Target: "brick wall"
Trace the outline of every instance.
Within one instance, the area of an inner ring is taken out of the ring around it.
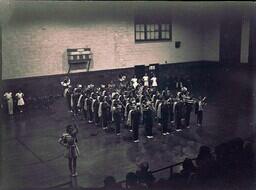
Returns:
[[[242,26],[241,47],[241,63],[248,63],[249,51],[249,33],[250,27],[249,16],[247,15],[243,17],[242,22]]]
[[[220,31],[220,19],[217,17],[213,18],[212,16],[211,18],[207,18],[207,19],[204,23],[203,28],[202,26],[203,32],[203,38],[202,42],[203,50],[203,60],[212,61],[219,61],[219,57]]]
[[[93,71],[108,69],[123,68],[132,67],[139,64],[164,63],[166,61],[170,63],[197,61],[202,60],[202,51],[201,47],[202,39],[200,23],[197,16],[178,11],[171,11],[172,17],[172,42],[134,43],[134,14],[138,9],[137,4],[127,3],[114,3],[111,7],[108,3],[92,2],[53,2],[41,1],[39,2],[16,2],[13,14],[10,20],[3,28],[3,79],[7,79],[49,75],[62,74],[66,73],[68,70],[67,58],[65,53],[67,48],[90,47],[93,52],[93,61],[91,69]],[[168,11],[172,8],[159,3],[159,7],[149,10],[146,7],[144,11]],[[175,48],[175,41],[181,41],[181,47],[178,49]],[[84,69],[80,69],[73,72],[78,72],[85,71]]]
[[[171,2],[98,2],[88,1],[84,2],[74,1],[15,1],[7,15],[7,18],[2,27],[2,57],[3,61],[2,68],[2,79],[8,79],[61,74],[67,73],[68,69],[66,50],[68,48],[90,47],[93,52],[93,61],[90,71],[96,71],[101,70],[133,67],[135,65],[157,63],[162,64],[166,62],[170,63],[189,62],[205,60],[208,61],[219,61],[219,36],[220,30],[218,17],[221,14],[215,13],[215,9],[210,10],[203,6],[195,3],[178,5]],[[134,38],[134,16],[136,12],[153,13],[166,13],[172,16],[172,41],[168,42],[135,43]],[[246,21],[243,25],[242,36],[241,61],[245,63],[248,58],[248,36],[249,26]],[[175,41],[181,41],[181,48],[175,48]],[[82,72],[86,69],[76,68],[73,72]]]

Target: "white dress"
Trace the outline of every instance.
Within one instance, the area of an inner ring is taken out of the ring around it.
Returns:
[[[149,86],[149,83],[148,78],[150,77],[146,76],[143,76],[144,86]]]
[[[79,148],[78,148],[75,138],[71,136],[71,135],[67,133],[63,133],[60,139],[59,140],[59,141],[62,145],[66,147],[66,151],[64,153],[64,157],[67,158],[72,159],[77,158],[80,154]]]
[[[132,78],[131,80],[133,84],[133,86],[135,89],[138,85],[137,78]]]
[[[13,113],[13,103],[12,92],[6,92],[4,95],[4,96],[7,100],[8,110],[8,112],[11,116]]]
[[[152,77],[151,79],[152,83],[152,87],[157,87],[157,78],[156,77]]]
[[[23,100],[24,94],[22,93],[16,93],[16,97],[18,98],[18,102],[17,105],[19,106],[23,106],[25,104],[24,99]]]

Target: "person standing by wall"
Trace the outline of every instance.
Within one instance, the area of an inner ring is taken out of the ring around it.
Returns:
[[[158,85],[157,81],[157,77],[155,75],[154,73],[151,79],[152,85],[151,85],[153,89],[155,89],[156,90]]]
[[[24,108],[25,102],[24,101],[24,97],[23,99],[24,95],[20,89],[16,94],[15,97],[16,95],[17,101],[17,106],[19,110],[19,112],[21,112],[22,113]]]
[[[7,102],[8,113],[9,115],[13,115],[13,103],[12,92],[6,92],[5,91],[4,96]]]
[[[138,85],[138,80],[135,74],[131,80],[131,83],[134,89],[136,89]]]
[[[149,86],[149,78],[146,72],[144,76],[143,75],[144,86],[147,87]]]

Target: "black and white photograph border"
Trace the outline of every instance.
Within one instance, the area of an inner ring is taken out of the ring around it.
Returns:
[[[252,1],[205,1],[129,1],[37,0],[0,0],[0,124],[0,189],[107,189],[111,190],[156,189],[230,189],[252,190],[256,189],[255,166],[256,94],[256,3]]]

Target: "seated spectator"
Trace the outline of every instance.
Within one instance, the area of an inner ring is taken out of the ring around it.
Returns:
[[[249,173],[251,173],[252,176],[254,172],[253,173],[254,163],[255,157],[253,149],[253,144],[250,142],[246,142],[244,145],[243,151],[243,155],[242,164],[245,170],[246,169]]]
[[[198,174],[200,178],[200,179],[205,180],[211,178],[215,174],[216,164],[215,166],[215,161],[213,155],[212,155],[209,147],[205,146],[201,146],[200,149],[199,153],[196,159],[196,163],[198,167]]]
[[[183,162],[182,166],[183,168],[180,173],[182,177],[186,178],[188,181],[189,179],[192,175],[196,173],[196,168],[193,163],[191,159],[185,158],[185,160]]]
[[[151,172],[149,170],[149,166],[148,162],[144,162],[139,165],[139,170],[136,171],[136,173],[139,183],[147,185],[149,187],[154,183],[155,179]]]
[[[130,173],[127,173],[126,178],[126,189],[129,190],[142,190],[147,189],[146,187],[138,183],[138,179],[136,174],[132,172],[128,172]]]
[[[171,183],[172,186],[176,188],[185,187],[190,187],[193,182],[194,184],[194,179],[196,179],[196,175],[197,169],[194,165],[191,159],[185,158],[183,162],[182,163],[182,169],[181,171],[177,173],[173,173],[171,174],[169,179]]]
[[[158,180],[153,184],[152,185],[150,189],[156,190],[160,189],[158,190],[170,189],[170,188],[172,184],[173,183],[169,182],[171,181],[163,178],[161,178]]]
[[[236,170],[241,170],[243,166],[243,145],[244,143],[242,139],[240,138],[235,138],[230,141],[219,145],[215,148],[216,160],[217,164],[219,165],[220,171],[222,176],[227,176],[225,177],[231,176],[231,178],[234,178],[234,174]]]
[[[228,145],[229,161],[231,166],[235,168],[239,167],[241,164],[242,159],[242,155],[241,152],[243,152],[243,145],[244,143],[242,139],[240,138],[235,138],[228,142],[229,147]]]
[[[104,185],[103,189],[106,190],[118,190],[122,189],[121,185],[117,183],[116,182],[115,178],[112,176],[107,176],[104,180]]]

